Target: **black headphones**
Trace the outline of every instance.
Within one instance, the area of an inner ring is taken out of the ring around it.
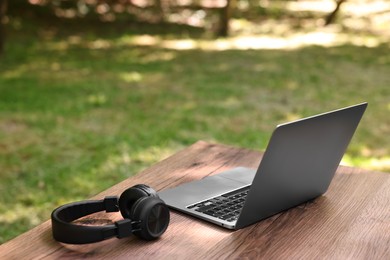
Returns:
[[[155,191],[147,185],[140,184],[132,187],[124,191],[119,198],[115,196],[109,196],[104,198],[104,200],[93,200],[76,202],[60,206],[51,213],[52,231],[54,239],[60,242],[72,244],[83,244],[101,241],[112,237],[123,238],[129,236],[134,233],[137,236],[145,240],[154,240],[161,236],[166,230],[169,223],[170,217],[168,208]],[[108,225],[100,226],[93,226],[79,225],[71,222],[77,219],[103,210],[107,212],[116,212],[120,211],[124,219]]]

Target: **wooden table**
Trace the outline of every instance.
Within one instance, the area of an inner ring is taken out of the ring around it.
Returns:
[[[176,212],[171,212],[171,222],[167,231],[158,241],[146,242],[133,237],[122,239],[113,238],[96,244],[80,245],[64,245],[52,240],[50,220],[35,228],[0,246],[0,259],[37,259],[80,258],[109,259],[116,258],[131,259],[135,258],[148,259],[202,259],[217,258],[312,259],[390,259],[390,174],[340,166],[327,194],[322,197],[238,231],[230,231]],[[95,197],[100,199],[107,195],[118,195],[127,188],[138,183],[145,183],[159,190],[171,187],[237,166],[256,168],[261,158],[261,153],[255,151],[207,143],[200,141],[136,175],[108,189]],[[91,215],[89,219],[100,218],[113,220],[120,219],[119,213]]]

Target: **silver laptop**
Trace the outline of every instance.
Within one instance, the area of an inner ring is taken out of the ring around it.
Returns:
[[[159,195],[169,207],[196,217],[230,229],[239,229],[315,198],[326,192],[347,147],[356,129],[367,106],[367,102],[284,124],[276,126],[263,157],[257,170],[239,167],[195,181],[183,184],[174,188],[161,191]]]

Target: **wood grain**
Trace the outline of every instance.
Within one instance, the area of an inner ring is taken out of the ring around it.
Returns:
[[[80,245],[66,245],[55,242],[51,236],[50,222],[48,221],[35,228],[0,246],[0,259],[56,259],[60,258],[127,259],[149,259],[153,258],[164,259],[224,259],[228,258],[293,259],[390,259],[390,211],[388,206],[390,202],[390,174],[340,166],[327,193],[319,198],[238,231],[230,231],[176,212],[171,212],[171,222],[167,231],[158,241],[146,242],[133,237],[122,239],[110,239],[96,244]],[[261,159],[261,153],[255,151],[208,143],[200,141],[134,176],[106,190],[93,198],[102,198],[107,195],[118,195],[127,188],[138,183],[145,183],[159,190],[217,173],[236,166],[257,167]],[[96,221],[100,218],[114,220],[122,218],[119,213],[99,213],[87,217],[91,221]]]

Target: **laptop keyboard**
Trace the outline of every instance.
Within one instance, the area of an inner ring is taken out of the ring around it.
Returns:
[[[192,209],[201,213],[215,217],[230,222],[236,221],[241,211],[248,193],[250,186],[242,188],[205,201],[203,201],[194,205],[187,207],[188,209]]]

